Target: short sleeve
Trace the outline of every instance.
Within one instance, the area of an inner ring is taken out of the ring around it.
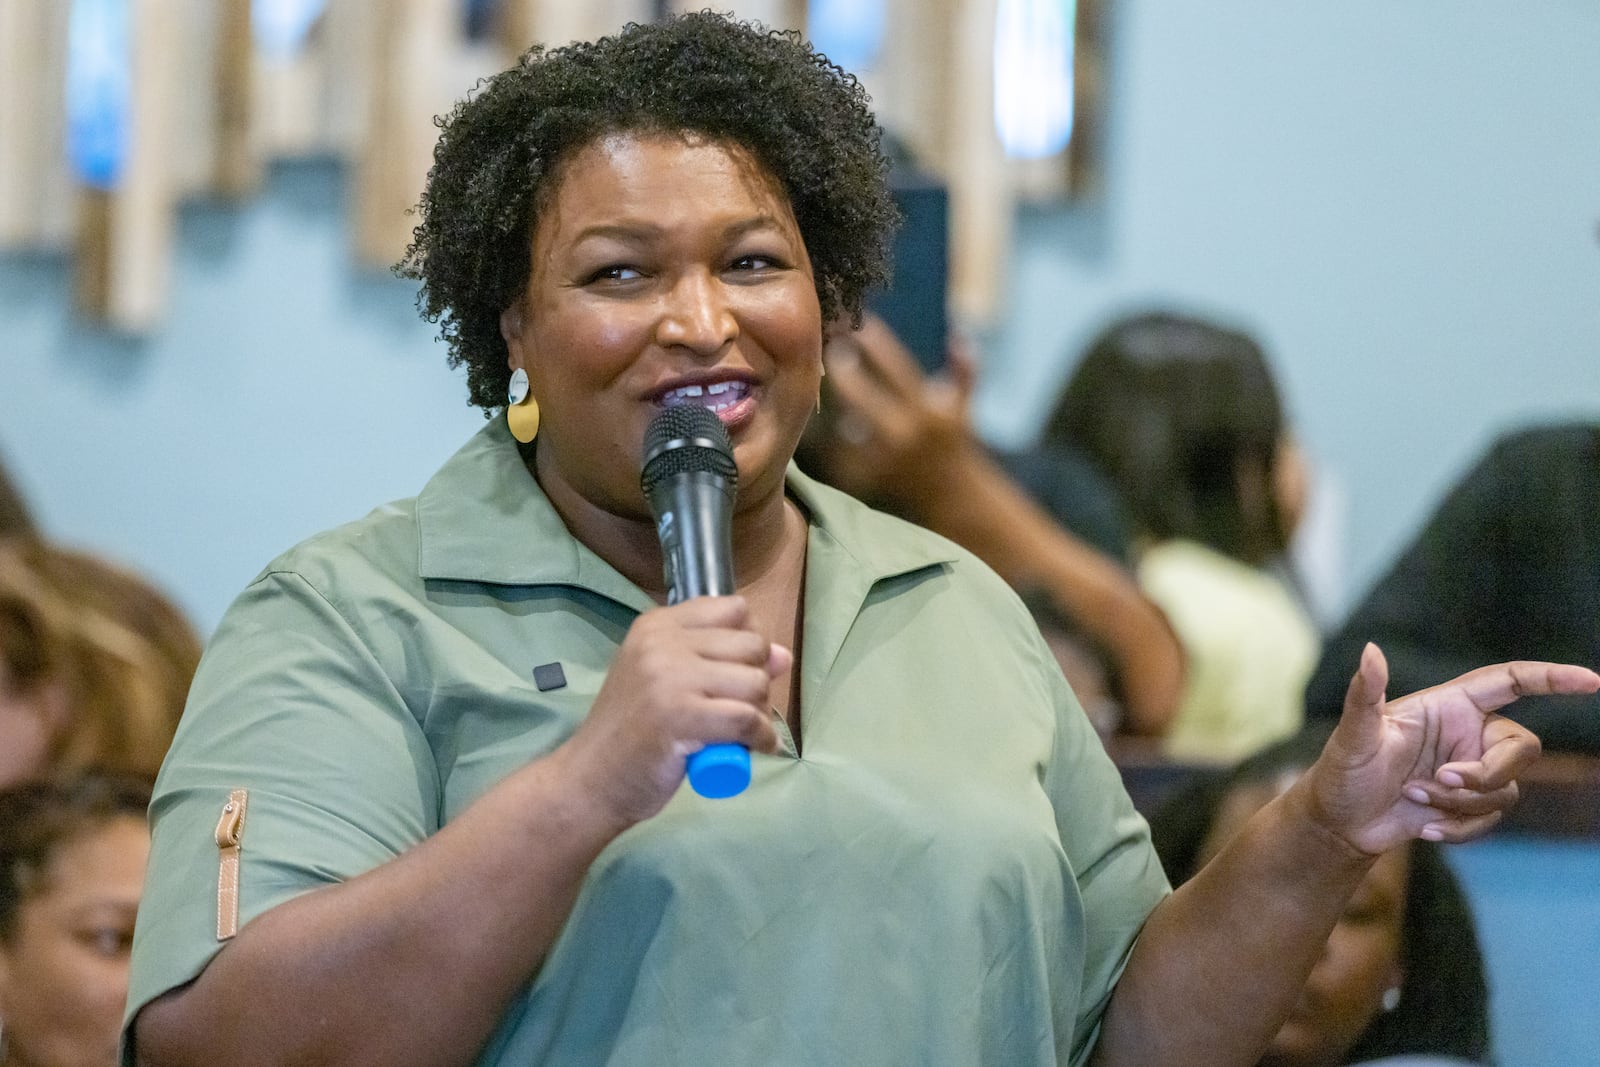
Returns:
[[[1073,1035],[1071,1064],[1085,1064],[1098,1036],[1100,1020],[1146,918],[1171,889],[1150,840],[1148,823],[1134,808],[1119,773],[1054,662],[1045,668],[1057,711],[1056,740],[1043,783],[1055,811],[1061,841],[1074,875],[1083,910],[1084,970]],[[1039,655],[1049,657],[1041,642]]]
[[[438,828],[439,786],[432,756],[417,720],[363,638],[319,591],[296,572],[272,571],[259,578],[231,607],[202,660],[183,719],[158,779],[151,809],[152,850],[135,932],[127,1014],[129,1021],[150,1000],[195,978],[218,951],[219,865],[218,822],[233,790],[247,790],[244,820],[238,832],[238,926],[305,891],[347,880],[398,855]]]

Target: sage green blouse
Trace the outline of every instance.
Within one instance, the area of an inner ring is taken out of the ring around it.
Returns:
[[[801,745],[754,759],[752,786],[734,799],[705,800],[683,786],[661,814],[623,833],[594,862],[562,934],[481,1055],[480,1064],[1061,1065],[1086,1060],[1106,1001],[1144,918],[1168,889],[1142,821],[1018,598],[982,564],[947,540],[873,511],[791,469],[788,488],[810,513],[803,641]],[[428,837],[509,772],[561,745],[584,716],[631,621],[653,601],[569,535],[497,420],[471,439],[414,498],[293,548],[261,574],[229,610],[206,654],[152,805],[154,843],[135,941],[128,1017],[157,995],[195,977],[221,946],[219,818],[233,790],[247,790],[247,812],[238,831],[238,921],[381,864]]]

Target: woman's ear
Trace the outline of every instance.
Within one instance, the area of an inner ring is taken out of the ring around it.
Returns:
[[[508,362],[514,367],[521,358],[521,346],[524,321],[523,312],[519,301],[505,308],[500,315],[500,332],[506,344],[510,358]]]

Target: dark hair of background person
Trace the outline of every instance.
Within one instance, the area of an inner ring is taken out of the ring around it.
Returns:
[[[1117,320],[1092,341],[1042,429],[1041,446],[1076,449],[1103,471],[1121,495],[1138,534],[1158,540],[1188,538],[1255,566],[1284,554],[1289,534],[1272,486],[1285,423],[1275,383],[1261,347],[1247,334],[1193,317],[1153,311]]]
[[[0,461],[0,538],[16,536],[34,536],[38,531],[20,494],[15,488],[6,473],[4,463]]]
[[[864,294],[887,274],[889,236],[899,216],[884,182],[888,166],[866,92],[852,75],[808,50],[798,32],[747,33],[744,26],[702,11],[554,50],[535,45],[514,67],[492,78],[444,118],[413,241],[396,271],[423,283],[417,302],[427,320],[440,322],[452,366],[466,365],[470,401],[489,412],[503,406],[510,374],[499,316],[522,293],[530,274],[531,233],[572,153],[611,133],[695,135],[744,147],[777,180],[790,201],[813,268],[824,322],[860,313]]]
[[[151,782],[140,776],[88,774],[68,779],[30,782],[0,792],[0,940],[11,939],[22,904],[35,892],[43,888],[40,880],[62,846],[124,815],[144,821],[151,796]]]
[[[1353,1064],[1400,1055],[1453,1056],[1486,1063],[1490,1045],[1487,978],[1467,899],[1437,844],[1417,839],[1412,842],[1399,952],[1403,979],[1399,1004],[1393,1011],[1379,1013],[1346,1055],[1343,1062]],[[1316,761],[1336,724],[1321,722],[1252,756],[1231,769],[1203,775],[1165,800],[1150,820],[1152,842],[1172,885],[1179,886],[1197,873],[1204,844],[1224,799],[1237,787],[1277,782],[1285,773],[1299,773]]]
[[[181,610],[141,576],[88,554],[29,539],[0,543],[0,662],[13,690],[27,695],[48,686],[58,687],[67,718],[53,744],[45,774],[70,773],[89,768],[154,777],[180,718],[202,649],[201,641]]]

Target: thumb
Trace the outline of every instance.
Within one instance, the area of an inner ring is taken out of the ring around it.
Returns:
[[[1375,643],[1368,642],[1363,649],[1359,664],[1348,688],[1338,729],[1346,738],[1351,748],[1358,752],[1368,752],[1376,745],[1380,733],[1388,672],[1386,657]]]

